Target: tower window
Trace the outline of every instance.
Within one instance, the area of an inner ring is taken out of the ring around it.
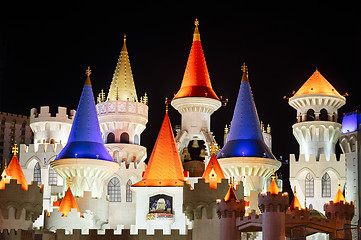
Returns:
[[[121,188],[119,179],[116,177],[114,177],[109,181],[108,186],[108,191],[109,201],[112,202],[121,202]]]
[[[123,132],[120,136],[120,143],[129,143],[129,134],[125,132]]]
[[[307,112],[307,116],[306,120],[309,121],[314,121],[315,119],[315,113],[313,109],[309,109]]]
[[[314,179],[310,173],[309,172],[306,176],[305,181],[305,197],[314,197]]]
[[[115,141],[115,137],[114,133],[109,133],[107,136],[107,143],[114,143]]]
[[[325,173],[322,178],[322,197],[331,197],[331,179],[328,173]]]
[[[53,168],[49,166],[49,185],[54,186],[58,185],[57,184],[57,179],[58,175],[57,174],[53,169]]]
[[[320,119],[322,121],[328,121],[329,120],[328,115],[328,113],[326,109],[322,109],[320,112],[319,120]]]
[[[33,181],[37,181],[37,185],[40,186],[41,184],[41,168],[39,162],[37,162],[34,167],[34,172]]]
[[[126,202],[132,202],[132,192],[130,188],[132,184],[132,182],[130,179],[127,181],[126,188]]]

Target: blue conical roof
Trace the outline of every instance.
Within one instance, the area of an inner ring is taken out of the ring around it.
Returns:
[[[256,108],[248,79],[248,74],[245,69],[243,74],[238,96],[227,141],[225,145],[216,158],[239,157],[263,157],[275,159],[275,158],[267,146],[264,141]]]
[[[66,145],[59,154],[56,159],[77,158],[99,159],[101,160],[114,161],[104,146],[101,133],[98,119],[94,100],[92,88],[89,75],[91,74],[88,71],[88,76],[84,85],[83,89],[76,113],[72,126],[68,140]]]

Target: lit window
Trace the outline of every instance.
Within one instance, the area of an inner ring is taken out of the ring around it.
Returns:
[[[314,197],[314,179],[310,173],[309,172],[306,176],[305,181],[305,196],[308,197]]]
[[[130,188],[132,185],[132,181],[129,179],[126,185],[126,202],[132,202],[132,192]]]
[[[41,168],[39,163],[38,161],[35,165],[34,170],[34,174],[33,181],[37,181],[38,186],[42,185],[41,184]]]
[[[329,175],[327,174],[329,173],[325,173],[322,178],[322,197],[331,197],[331,180]]]
[[[49,185],[56,186],[57,184],[57,179],[58,175],[57,174],[53,169],[53,168],[49,166]]]
[[[108,191],[109,201],[112,202],[120,202],[121,200],[121,188],[119,179],[116,177],[114,177],[109,181],[108,186]]]

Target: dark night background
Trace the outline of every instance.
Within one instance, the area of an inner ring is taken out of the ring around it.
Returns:
[[[361,50],[361,24],[356,5],[349,4],[310,2],[304,1],[297,3],[275,1],[264,3],[257,1],[232,3],[217,1],[200,2],[174,1],[155,2],[151,1],[103,2],[97,4],[85,1],[60,2],[14,1],[0,8],[0,111],[28,115],[32,107],[49,106],[55,114],[58,106],[76,109],[83,85],[87,66],[91,66],[93,90],[96,97],[102,88],[108,91],[123,42],[123,33],[127,33],[127,45],[138,97],[147,92],[149,99],[149,122],[140,142],[148,148],[148,157],[151,152],[164,115],[164,97],[170,98],[179,90],[191,45],[195,17],[199,19],[202,45],[213,87],[217,95],[229,99],[229,104],[213,114],[211,122],[213,131],[219,144],[223,145],[223,129],[231,120],[241,78],[241,66],[244,60],[249,68],[249,77],[260,120],[272,126],[273,153],[277,158],[282,155],[285,160],[291,152],[298,154],[298,145],[292,134],[292,125],[295,121],[296,111],[283,99],[284,95],[291,96],[293,90],[298,90],[317,68],[326,79],[342,94],[349,93],[346,105],[340,109],[339,115],[360,108]],[[172,125],[180,124],[180,114],[171,107],[170,114]]]

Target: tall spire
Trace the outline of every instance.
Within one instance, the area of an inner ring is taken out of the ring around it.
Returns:
[[[178,98],[189,97],[204,97],[211,98],[219,100],[212,88],[211,82],[204,55],[200,40],[200,36],[198,26],[199,22],[196,18],[195,24],[195,28],[193,36],[193,41],[191,49],[185,71],[182,82],[181,87],[177,94],[175,95],[174,99]]]
[[[160,130],[155,144],[151,155],[149,159],[148,165],[146,170],[141,181],[132,186],[183,186],[184,179],[184,175],[183,168],[177,147],[174,139],[173,132],[169,119],[168,114],[166,113]]]
[[[132,73],[126,44],[126,34],[124,34],[123,45],[118,61],[113,77],[109,91],[108,96],[108,101],[118,101],[116,100],[125,101],[133,101],[137,102],[138,100]]]
[[[77,158],[85,158],[105,160],[110,161],[114,161],[104,146],[101,134],[99,123],[95,106],[94,98],[90,78],[90,69],[89,66],[86,72],[87,76],[79,102],[75,117],[72,126],[71,131],[69,135],[68,141],[66,145],[59,154],[56,159]]]
[[[263,137],[257,112],[248,78],[248,70],[244,63],[242,79],[233,116],[232,121],[227,140],[227,142],[218,155],[217,158],[235,157],[264,157],[274,159],[275,158],[265,143]]]

